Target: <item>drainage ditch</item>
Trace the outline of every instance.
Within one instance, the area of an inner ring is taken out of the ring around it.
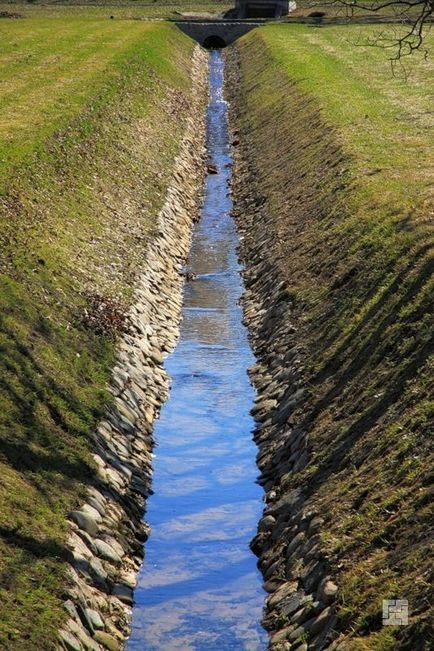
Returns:
[[[254,362],[238,302],[243,290],[236,250],[239,240],[231,215],[232,203],[230,195],[231,162],[226,103],[223,98],[224,62],[218,49],[210,51],[210,96],[207,114],[207,143],[208,167],[201,218],[195,228],[188,264],[180,339],[176,351],[167,359],[166,368],[172,379],[171,394],[155,427],[154,494],[148,501],[147,517],[152,533],[146,544],[146,556],[135,593],[132,634],[126,648],[130,651],[155,651],[163,649],[220,651],[224,649],[258,651],[267,647],[266,635],[260,624],[264,598],[261,581],[249,543],[255,533],[261,510],[262,491],[256,484],[255,446],[251,439],[253,422],[249,413],[254,395],[245,370]]]

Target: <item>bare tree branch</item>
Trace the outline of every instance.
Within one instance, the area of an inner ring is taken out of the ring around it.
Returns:
[[[346,11],[346,15],[354,17],[357,10],[367,11],[371,13],[380,13],[387,10],[387,15],[391,15],[398,24],[399,28],[389,28],[378,33],[368,40],[365,45],[381,47],[391,51],[390,59],[392,63],[412,54],[416,51],[422,51],[426,57],[428,52],[423,49],[424,36],[428,24],[434,21],[434,0],[375,0],[371,2],[364,0],[311,0],[308,4],[312,6],[320,6],[340,7]]]

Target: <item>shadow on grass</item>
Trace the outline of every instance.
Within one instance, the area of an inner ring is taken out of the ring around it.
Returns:
[[[19,547],[29,553],[38,558],[42,558],[49,557],[66,561],[70,560],[71,554],[69,550],[63,545],[59,544],[59,542],[53,539],[49,539],[41,541],[33,537],[26,536],[15,529],[2,526],[0,526],[0,535],[6,544],[12,547]]]

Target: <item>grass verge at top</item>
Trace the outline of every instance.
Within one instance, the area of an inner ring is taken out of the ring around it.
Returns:
[[[384,50],[360,47],[373,28],[354,26],[326,27],[274,25],[251,32],[238,41],[244,106],[242,132],[255,151],[259,191],[267,200],[267,228],[275,229],[274,245],[267,255],[286,280],[303,357],[307,396],[301,408],[290,416],[292,426],[306,432],[309,443],[309,463],[303,471],[280,476],[281,492],[302,484],[312,504],[326,517],[321,542],[326,561],[341,590],[337,627],[345,638],[344,648],[359,651],[429,650],[432,627],[432,565],[429,552],[432,541],[432,434],[434,423],[434,227],[434,171],[433,60],[411,59],[406,80],[393,76]],[[409,600],[410,626],[382,627],[382,599]],[[426,46],[434,48],[434,40],[429,36]]]
[[[8,180],[16,168],[51,136],[75,118],[88,100],[90,95],[107,83],[107,77],[116,77],[122,63],[139,40],[149,38],[156,28],[150,23],[140,21],[84,20],[80,17],[70,16],[53,20],[38,16],[23,20],[0,20],[0,58],[1,80],[0,109],[0,193],[4,191]],[[156,59],[151,62],[157,70],[162,64]],[[149,55],[151,59],[154,53],[150,50]]]
[[[19,1],[0,3],[0,12],[15,12],[24,17],[42,17],[47,18],[67,16],[94,19],[110,18],[111,15],[116,19],[165,18],[179,19],[183,14],[190,15],[199,15],[208,14],[217,15],[223,13],[233,6],[230,2],[216,0],[207,2],[203,0],[166,0],[155,0],[155,2],[149,2],[137,0],[124,1],[109,0],[109,2],[70,2],[66,0],[62,3],[52,2],[35,2],[25,4]]]
[[[189,110],[191,89],[190,68],[193,43],[171,24],[66,18],[0,21],[4,94],[1,114],[2,152],[0,211],[0,648],[5,651],[47,651],[53,648],[59,628],[67,614],[61,606],[65,588],[67,513],[80,504],[84,484],[92,482],[94,469],[91,456],[94,426],[110,398],[105,388],[114,350],[113,338],[83,326],[83,311],[92,309],[89,293],[115,302],[121,308],[128,304],[153,230],[154,220],[163,202]]]
[[[431,136],[434,130],[434,88],[427,81],[434,76],[434,59],[415,56],[413,60],[405,60],[406,76],[393,75],[384,49],[363,47],[376,30],[374,26],[325,26],[320,28],[301,26],[276,26],[268,26],[262,33],[274,60],[307,92],[318,98],[318,108],[326,122],[339,127],[339,138],[346,152],[354,156],[352,166],[355,177],[363,180],[359,187],[369,203],[375,196],[375,202],[402,216],[407,215],[426,200],[431,203],[434,199],[434,140]],[[427,36],[427,46],[434,51],[434,39]]]

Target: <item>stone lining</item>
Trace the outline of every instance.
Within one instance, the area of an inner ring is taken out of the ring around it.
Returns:
[[[265,508],[258,526],[258,532],[251,544],[252,551],[259,557],[258,566],[264,576],[264,588],[268,594],[263,623],[270,635],[269,648],[275,651],[303,651],[333,648],[336,603],[339,588],[333,582],[321,537],[323,521],[314,505],[304,494],[303,488],[291,489],[287,487],[291,473],[300,471],[307,465],[309,458],[308,436],[291,419],[292,412],[303,403],[306,391],[303,380],[303,360],[291,298],[271,253],[277,235],[273,225],[272,211],[259,188],[257,169],[264,161],[259,161],[251,140],[252,136],[244,126],[245,99],[242,95],[236,50],[228,51],[227,91],[230,102],[230,120],[233,136],[234,173],[232,186],[235,218],[241,242],[239,253],[244,266],[245,293],[243,297],[244,321],[249,330],[251,346],[258,362],[248,370],[257,395],[252,414],[256,422],[254,439],[259,449],[257,461],[261,474],[259,480],[265,491]]]
[[[146,498],[151,492],[150,485],[152,470],[153,422],[168,395],[169,378],[162,365],[165,357],[173,349],[179,334],[183,282],[182,267],[188,255],[192,225],[198,215],[204,171],[205,115],[207,92],[208,55],[197,45],[192,56],[192,71],[191,112],[187,119],[185,134],[174,168],[173,181],[167,193],[165,203],[158,216],[155,235],[148,246],[144,270],[137,285],[134,304],[130,311],[131,330],[119,343],[109,388],[115,400],[99,424],[94,440],[94,458],[97,470],[94,485],[89,488],[86,502],[69,516],[71,529],[68,546],[71,552],[70,576],[72,585],[66,590],[67,599],[64,604],[69,616],[59,635],[58,649],[70,651],[117,651],[123,648],[130,631],[136,576],[143,559],[143,545],[149,534],[149,528],[142,520]]]

